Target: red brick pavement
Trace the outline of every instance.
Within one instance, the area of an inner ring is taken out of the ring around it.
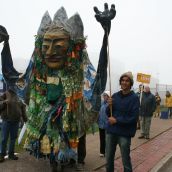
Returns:
[[[149,140],[148,142],[144,143],[138,147],[137,147],[131,151],[131,157],[132,161],[133,169],[134,172],[148,172],[165,156],[168,152],[172,150],[172,128],[168,130],[159,135],[154,138]],[[121,158],[119,158],[115,160],[115,172],[123,172],[122,162]],[[103,168],[98,171],[101,172],[105,171],[105,170],[104,166]]]

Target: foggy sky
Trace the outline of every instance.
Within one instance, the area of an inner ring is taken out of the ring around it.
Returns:
[[[160,83],[172,85],[172,78],[170,75],[172,71],[171,67],[172,65],[172,21],[171,23],[172,15],[172,0],[123,0],[118,1],[106,0],[108,1],[100,0],[54,0],[1,0],[0,11],[0,24],[6,27],[10,37],[10,43],[13,59],[20,58],[30,59],[34,46],[34,35],[36,35],[41,19],[46,10],[48,10],[52,18],[57,10],[62,6],[64,6],[69,17],[78,11],[84,23],[84,35],[87,36],[87,42],[88,52],[91,60],[96,65],[102,41],[103,31],[99,23],[95,21],[93,7],[96,6],[102,11],[104,2],[108,2],[109,6],[113,3],[115,3],[117,13],[116,17],[112,23],[111,31],[109,40],[110,48],[111,69],[114,65],[118,71],[117,67],[124,69],[125,71],[118,70],[121,72],[130,71],[134,73],[143,72],[159,79]],[[121,67],[113,63],[119,63]],[[2,43],[0,46],[0,51],[2,48]]]

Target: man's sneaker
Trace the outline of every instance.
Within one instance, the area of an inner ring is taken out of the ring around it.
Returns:
[[[101,157],[105,157],[105,154],[100,153],[99,157],[100,156]]]
[[[84,171],[84,164],[83,163],[80,163],[76,164],[76,171]]]
[[[5,161],[5,159],[3,155],[0,155],[0,163]]]
[[[15,155],[9,155],[8,158],[12,160],[18,160],[18,157]]]
[[[142,135],[137,138],[139,139],[144,139],[145,138],[144,135]]]

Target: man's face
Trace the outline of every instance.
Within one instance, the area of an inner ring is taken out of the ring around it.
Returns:
[[[50,68],[57,69],[61,69],[64,65],[67,52],[67,51],[69,44],[69,36],[62,33],[60,35],[59,33],[57,34],[54,32],[47,32],[44,36],[44,38],[42,48],[42,52],[45,58],[45,62],[48,67]]]
[[[131,83],[130,79],[126,76],[124,76],[121,80],[121,89],[127,91],[128,89],[129,91],[131,87]]]
[[[103,94],[103,97],[104,101],[107,101],[109,97],[107,94]]]
[[[150,93],[150,88],[147,86],[145,86],[144,92],[148,93],[149,91]]]

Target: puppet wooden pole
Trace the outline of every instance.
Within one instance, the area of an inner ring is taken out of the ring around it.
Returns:
[[[108,29],[106,30],[107,32],[107,54],[108,64],[108,68],[109,82],[109,87],[110,93],[110,97],[111,99],[111,94],[112,96],[111,91],[111,73],[110,62],[109,49],[109,40]],[[110,107],[110,115],[112,118],[112,104],[108,107]]]
[[[115,5],[113,4],[112,3],[111,8],[109,12],[108,5],[107,3],[104,4],[104,8],[105,10],[103,12],[99,11],[97,7],[94,7],[94,10],[96,14],[95,16],[97,21],[101,24],[105,31],[105,33],[107,37],[107,57],[109,68],[109,82],[110,96],[111,98],[111,81],[110,66],[109,48],[108,32],[110,32],[111,22],[111,21],[116,15]],[[110,111],[111,114],[109,115],[112,116],[112,103],[109,104],[111,104],[110,107],[111,110]]]

